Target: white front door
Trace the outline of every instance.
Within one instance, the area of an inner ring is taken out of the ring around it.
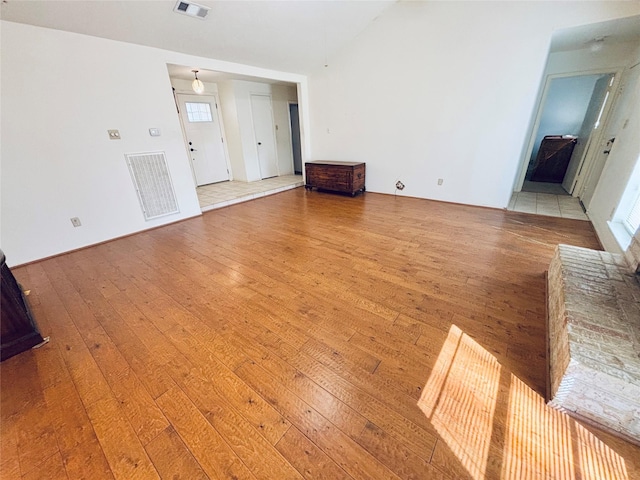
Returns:
[[[197,186],[229,180],[229,174],[216,103],[215,97],[203,95],[187,95],[179,94],[178,96],[181,120],[183,125],[188,152]]]
[[[260,169],[262,179],[278,176],[278,162],[276,150],[275,130],[273,118],[271,97],[267,95],[251,95],[251,105],[254,129]]]

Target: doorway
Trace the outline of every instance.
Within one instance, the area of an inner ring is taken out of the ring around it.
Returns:
[[[186,147],[191,163],[192,172],[197,186],[206,185],[230,180],[230,169],[223,141],[216,96],[210,95],[199,95],[177,94],[180,118],[185,138]]]
[[[302,175],[302,159],[301,150],[300,133],[299,112],[297,103],[289,103],[289,112],[291,135],[294,170],[294,174],[298,175]]]
[[[529,146],[518,191],[541,193],[551,193],[557,195],[572,195],[578,197],[590,193],[579,187],[586,179],[588,172],[594,172],[592,165],[596,160],[592,146],[598,144],[612,101],[617,77],[614,72],[601,72],[569,75],[550,75],[546,80],[533,132],[529,142]]]
[[[261,178],[265,179],[277,176],[279,175],[278,166],[278,161],[276,147],[275,126],[273,118],[272,101],[270,95],[262,95],[252,94],[250,97],[252,117]]]

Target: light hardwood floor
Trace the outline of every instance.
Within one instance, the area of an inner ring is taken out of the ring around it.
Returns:
[[[30,293],[34,314],[51,343],[38,350],[27,352],[1,363],[1,436],[0,479],[214,478],[507,479],[639,478],[640,449],[594,429],[587,428],[544,404],[545,366],[545,272],[557,242],[595,248],[599,245],[588,222],[367,193],[353,198],[297,189],[217,210],[183,222],[15,269],[16,277]]]

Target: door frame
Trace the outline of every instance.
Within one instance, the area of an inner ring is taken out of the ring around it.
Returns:
[[[291,142],[291,149],[294,175],[296,174],[295,167],[295,154],[293,146],[293,136],[291,116],[291,105],[296,105],[298,108],[298,132],[300,139],[300,151],[301,171],[301,175],[304,168],[304,164],[302,150],[302,139],[300,123],[300,108],[298,100],[294,101],[289,100],[287,103],[288,122],[289,130],[289,135]]]
[[[277,133],[275,127],[276,123],[274,117],[273,100],[271,93],[255,92],[249,92],[249,101],[254,142],[255,153],[261,180],[265,179],[262,174],[262,170],[258,148],[258,140],[256,136],[255,123],[255,117],[252,100],[252,96],[261,96],[268,97],[270,104],[271,120],[275,159],[275,163],[277,174],[276,176],[279,177],[281,173],[280,172],[277,143]],[[265,177],[269,179],[274,177]]]
[[[194,184],[194,188],[198,188],[193,163],[189,159],[191,158],[186,131],[180,108],[180,96],[196,96],[203,99],[212,98],[215,106],[216,115],[220,129],[226,166],[229,173],[229,181],[233,181],[233,171],[231,166],[223,120],[217,93],[196,94],[192,92],[178,91],[175,91],[176,99],[177,114],[183,139],[188,161]]]
[[[615,92],[609,106],[603,114],[601,120],[603,127],[608,124],[611,107],[618,96],[618,92],[623,69],[617,68],[602,68],[590,70],[550,74],[546,75],[543,88],[536,106],[535,113],[535,120],[529,131],[527,146],[520,161],[520,165],[513,190],[515,192],[521,192],[525,179],[527,170],[535,144],[536,136],[539,129],[542,117],[542,113],[548,96],[550,87],[552,80],[559,78],[566,78],[590,75],[607,74],[615,74],[615,79],[612,92]],[[586,156],[589,152],[586,149],[584,157],[580,160],[578,170],[584,167]],[[573,190],[575,192],[578,190],[577,183]],[[593,135],[593,131],[589,138],[589,142]],[[593,161],[590,157],[589,161]]]

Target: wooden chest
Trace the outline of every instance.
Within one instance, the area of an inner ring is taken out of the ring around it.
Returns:
[[[365,163],[361,162],[316,161],[305,163],[305,173],[306,179],[305,188],[309,190],[316,188],[320,190],[345,193],[355,196],[357,193],[365,191],[365,176],[366,168]]]

